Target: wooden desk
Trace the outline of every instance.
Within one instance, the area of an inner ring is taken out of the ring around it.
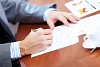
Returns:
[[[67,47],[51,52],[44,54],[43,55],[32,58],[29,56],[24,57],[20,59],[20,61],[22,65],[22,67],[100,67],[100,50],[95,51],[93,54],[90,54],[90,50],[85,49],[82,47],[83,39],[84,36],[80,36],[79,39],[80,39],[79,43],[75,44],[71,46]],[[18,36],[17,34],[17,39],[20,40],[24,39],[25,36],[29,33],[31,28],[36,28],[40,27],[44,28],[48,28],[48,26],[43,24],[37,25],[39,24],[34,24],[36,25],[20,25],[19,27]],[[69,1],[71,0],[33,0],[35,1],[30,0],[31,3],[35,3],[36,4],[41,5],[49,3],[57,3],[59,11],[60,10],[69,12],[69,10],[68,10],[64,7],[64,3],[68,2]],[[96,12],[96,13],[90,15],[93,15],[98,13],[100,12]]]

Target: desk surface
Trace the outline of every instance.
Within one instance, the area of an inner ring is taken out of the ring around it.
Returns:
[[[84,34],[83,36],[79,36],[79,41],[80,39],[79,43],[72,45],[68,47],[67,47],[54,51],[44,54],[43,55],[32,58],[29,56],[24,57],[20,59],[20,60],[22,67],[100,67],[100,50],[95,51],[93,54],[90,54],[90,50],[84,49],[82,46]],[[17,36],[17,40],[21,40],[24,39],[25,36],[29,33],[31,28],[35,28],[33,29],[41,27],[44,28],[48,28],[48,26],[44,24],[38,24],[40,25],[34,24],[36,25],[20,25],[19,28]],[[41,5],[49,3],[56,3],[58,5],[58,9],[60,10],[69,12],[69,10],[68,10],[64,7],[64,3],[68,2],[69,1],[71,0],[60,0],[62,1],[58,0],[33,0],[35,1],[30,0],[31,3],[35,3],[36,4]],[[98,13],[100,12],[96,12],[96,13],[90,15],[93,15]]]

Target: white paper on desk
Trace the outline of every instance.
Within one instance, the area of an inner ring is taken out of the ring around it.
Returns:
[[[97,11],[100,10],[100,0],[76,0],[72,1],[65,3],[65,6],[74,14],[79,17],[82,17]]]
[[[79,42],[78,36],[76,31],[74,30],[77,30],[77,27],[73,29],[73,26],[69,27],[65,26],[57,26],[59,27],[55,27],[55,29],[53,31],[53,42],[51,46],[45,50],[41,52],[34,54],[31,55],[31,57],[34,57],[45,53],[53,51],[59,49],[66,47]]]
[[[100,36],[96,34],[100,34],[100,14],[99,14],[86,18],[82,19],[79,23],[79,26],[80,24],[81,28],[84,32],[84,35],[85,33],[88,38],[85,40],[84,39],[83,46],[84,48],[89,49],[97,47],[99,39],[98,42],[97,39],[100,38]],[[97,35],[96,37],[94,36]],[[100,47],[99,45],[98,47]]]
[[[93,34],[97,32],[98,30],[99,28],[100,30],[100,14],[96,14],[98,15],[94,15],[83,19],[80,20],[82,21],[79,21],[78,26],[79,26],[82,31],[83,29],[83,33],[86,34]]]
[[[69,41],[70,42],[69,45],[67,45],[68,46],[77,43],[78,41],[77,41],[78,38],[77,37],[84,34],[86,34],[86,35],[92,35],[92,34],[95,34],[95,33],[100,32],[99,30],[100,30],[100,14],[98,14],[82,19],[78,22],[78,24],[70,24],[70,27],[66,27],[66,26],[58,26],[58,27],[56,27],[56,29],[54,30],[54,33],[56,35],[56,32],[58,32],[59,33],[58,38],[61,33],[62,37],[63,37],[65,38],[68,39],[67,41]],[[64,41],[64,44],[66,42],[66,45],[68,42],[65,41],[63,40]],[[69,39],[68,39],[68,36],[69,36]],[[56,41],[53,42],[56,43]],[[75,38],[77,39],[75,40]],[[59,41],[60,43],[62,43]],[[88,47],[88,44],[87,47]],[[59,31],[59,30],[61,30]],[[62,33],[62,32],[64,32]],[[65,35],[63,36],[63,35]],[[55,40],[56,40],[56,39]],[[69,40],[70,40],[70,41]],[[75,41],[75,42],[74,42]],[[91,46],[92,46],[92,45]]]
[[[65,26],[61,26],[55,27],[55,29],[53,31],[53,42],[51,46],[47,49],[41,52],[34,54],[31,55],[31,57],[34,57],[45,53],[53,51],[59,49],[66,47],[79,42],[78,36],[80,35],[87,34],[92,34],[96,32],[97,31],[92,31],[93,29],[97,29],[97,27],[100,27],[100,14],[98,14],[96,15],[82,19],[81,18],[81,22],[80,20],[78,24],[70,24],[70,27]]]

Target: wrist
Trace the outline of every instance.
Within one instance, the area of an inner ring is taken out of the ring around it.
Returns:
[[[21,56],[29,55],[30,53],[27,51],[29,50],[25,48],[25,44],[26,45],[24,41],[20,41],[20,52]]]
[[[51,8],[47,9],[44,13],[44,21],[47,21],[47,17],[50,12],[52,11],[56,11],[58,10],[54,8]]]

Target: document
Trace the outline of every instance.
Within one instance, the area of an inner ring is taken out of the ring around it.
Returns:
[[[65,26],[63,25],[55,27],[56,28],[52,31],[53,33],[53,42],[50,47],[45,50],[35,54],[32,54],[31,57],[33,57],[47,53],[52,51],[57,50],[62,48],[67,47],[71,45],[73,45],[79,42],[79,40],[78,36],[85,34],[92,34],[96,32],[96,29],[98,29],[98,26],[100,30],[100,14],[98,14],[96,15],[82,19],[80,20],[78,24],[70,24],[70,27]]]
[[[69,27],[63,25],[62,26],[57,26],[57,27],[55,27],[55,29],[52,31],[53,32],[53,42],[50,47],[43,51],[35,54],[32,54],[31,57],[34,57],[45,53],[50,52],[55,50],[57,50],[71,45],[74,45],[74,44],[79,42],[79,38],[78,39],[79,31],[78,32],[76,32],[78,28],[77,27],[75,27],[77,25]],[[75,27],[75,28],[74,27]],[[74,29],[73,28],[74,28]]]
[[[74,14],[79,17],[82,17],[92,13],[100,10],[100,0],[75,0],[65,3],[65,6]]]

